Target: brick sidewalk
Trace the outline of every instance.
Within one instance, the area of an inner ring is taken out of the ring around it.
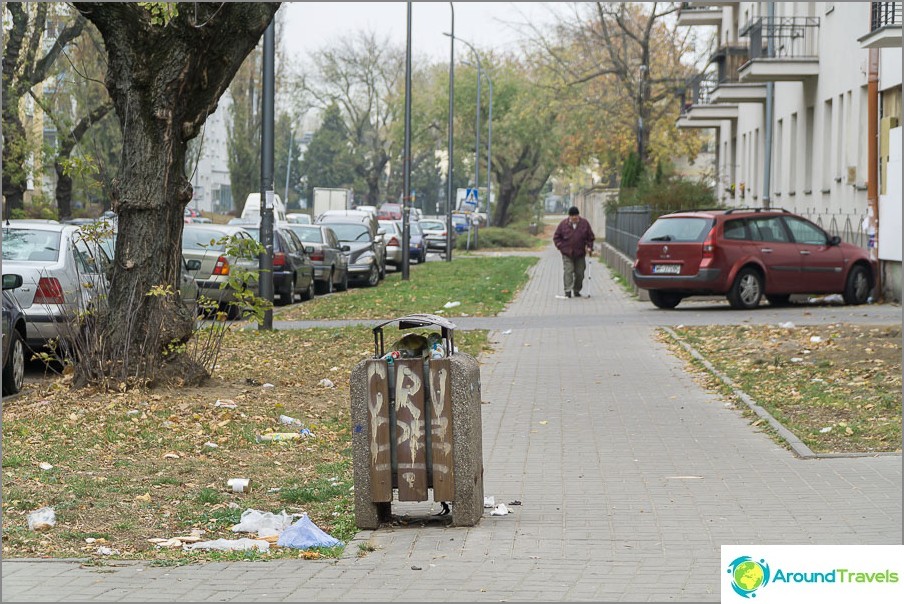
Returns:
[[[583,299],[560,300],[561,260],[552,248],[544,253],[524,291],[498,321],[500,328],[490,334],[497,350],[481,364],[486,494],[501,502],[522,501],[508,517],[485,516],[477,527],[451,529],[434,524],[384,529],[360,535],[378,548],[360,559],[354,542],[340,561],[275,561],[267,563],[221,563],[164,569],[140,563],[84,568],[73,562],[6,560],[3,565],[3,600],[298,601],[461,600],[719,601],[720,544],[769,543],[808,544],[891,544],[901,542],[901,457],[819,459],[802,461],[751,427],[739,412],[700,388],[653,335],[656,321],[689,323],[680,317],[719,320],[736,312],[693,307],[682,315],[655,310],[628,297],[595,260]],[[837,309],[816,307],[806,311],[806,322],[833,322]]]

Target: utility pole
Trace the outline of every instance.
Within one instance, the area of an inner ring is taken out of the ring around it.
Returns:
[[[403,223],[402,244],[402,281],[409,281],[410,241],[410,230],[409,217],[411,206],[411,191],[410,182],[411,160],[411,48],[412,44],[411,37],[412,4],[410,0],[407,3],[407,30],[405,92],[405,106],[404,155],[404,185],[402,219]]]
[[[773,135],[774,89],[774,82],[770,81],[766,85],[766,93],[764,135],[764,178],[762,202],[765,209],[771,208],[771,178]],[[767,46],[767,57],[774,58],[774,35],[775,3],[771,1],[768,4],[768,15],[766,24]]]
[[[450,56],[449,69],[449,94],[448,139],[447,193],[446,216],[446,262],[452,262],[452,235],[453,231],[452,218],[453,190],[453,124],[454,102],[454,43],[455,39],[454,28],[454,4],[449,1],[451,14]]]
[[[261,183],[260,208],[261,222],[260,226],[261,242],[265,249],[259,256],[259,296],[272,303],[274,299],[273,276],[273,218],[274,196],[274,123],[275,41],[274,24],[272,20],[264,34],[263,61],[263,78],[261,152]],[[265,312],[263,322],[259,324],[259,330],[271,330],[273,318],[272,307]]]

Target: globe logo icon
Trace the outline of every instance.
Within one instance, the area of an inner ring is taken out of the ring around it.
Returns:
[[[745,598],[756,598],[756,591],[768,584],[770,577],[770,570],[768,564],[763,560],[756,561],[748,556],[741,556],[732,561],[727,570],[732,579],[732,589],[739,595]]]

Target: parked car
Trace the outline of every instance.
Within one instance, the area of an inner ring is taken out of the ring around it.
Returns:
[[[401,224],[393,220],[379,220],[380,231],[383,233],[386,246],[386,263],[396,268],[400,267],[402,263],[402,229]]]
[[[45,347],[52,339],[58,341],[61,353],[65,354],[68,344],[75,335],[74,319],[78,312],[86,310],[96,296],[109,290],[106,273],[110,260],[102,247],[85,239],[79,226],[62,224],[51,221],[12,220],[3,222],[2,233],[3,271],[22,276],[23,284],[11,291],[29,326],[25,344],[34,349]]]
[[[301,300],[306,301],[311,299],[315,296],[314,273],[314,267],[304,248],[303,244],[294,232],[286,226],[274,225],[273,230],[273,284],[276,301],[279,305],[284,305],[294,302],[296,292],[300,295]],[[256,241],[260,242],[260,227],[248,225],[243,227]]]
[[[341,243],[332,228],[322,224],[316,225],[291,224],[287,227],[298,236],[308,253],[314,269],[315,279],[315,285],[321,294],[330,293],[335,289],[345,291],[348,287],[348,257],[346,253],[350,251],[349,245]]]
[[[229,283],[230,274],[237,268],[257,272],[259,268],[258,258],[241,258],[229,255],[223,243],[219,243],[222,239],[233,236],[242,239],[252,240],[251,235],[239,225],[217,225],[187,224],[183,227],[182,246],[182,254],[186,261],[187,268],[200,289],[200,295],[218,304],[220,308],[226,312],[228,317],[234,319],[239,317],[241,309],[232,303],[234,299],[234,292]],[[253,276],[246,282],[245,287],[257,288],[257,280]]]
[[[445,220],[431,219],[424,219],[419,222],[424,234],[425,239],[428,252],[433,251],[445,254],[447,245],[448,233]],[[452,246],[454,247],[457,237],[457,233],[453,227],[452,234]]]
[[[426,261],[427,250],[424,233],[418,221],[412,219],[409,223],[409,257],[411,262],[422,263]],[[401,221],[396,223],[401,233],[403,227]]]
[[[374,214],[375,216],[377,213],[377,207],[372,205],[356,205],[354,209],[361,211],[366,211]]]
[[[369,212],[358,210],[327,210],[318,217],[315,223],[328,224],[346,223],[357,224],[366,224],[373,234],[374,252],[379,274],[379,279],[384,279],[386,270],[386,240],[381,233],[377,217]]]
[[[470,220],[467,214],[452,214],[451,221],[456,233],[463,233],[467,232],[470,228]]]
[[[310,214],[304,213],[287,213],[286,216],[286,222],[293,224],[305,224],[309,225],[313,223]]]
[[[381,220],[402,220],[402,205],[398,203],[385,202],[377,209],[377,218]]]
[[[826,294],[841,293],[846,304],[863,304],[867,301],[875,283],[875,267],[864,249],[841,241],[806,219],[783,210],[732,209],[681,212],[660,216],[639,240],[633,274],[636,286],[648,290],[653,304],[660,308],[674,308],[686,297],[698,295],[726,295],[733,309],[751,309],[758,306],[763,296],[773,305],[787,304],[792,294]]]
[[[358,281],[364,281],[367,285],[372,287],[378,285],[380,278],[380,264],[386,260],[383,254],[377,247],[376,239],[377,235],[370,223],[360,222],[345,222],[329,219],[318,224],[332,228],[343,247],[347,246],[350,250],[346,252],[348,259],[348,270],[349,278]]]
[[[21,275],[15,274],[3,274],[2,280],[2,394],[5,396],[17,393],[21,390],[24,382],[25,354],[25,342],[27,338],[26,320],[14,297],[8,292],[22,286],[23,282]]]

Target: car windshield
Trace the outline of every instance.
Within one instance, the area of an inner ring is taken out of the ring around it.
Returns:
[[[702,242],[711,228],[713,223],[712,219],[697,217],[678,217],[674,218],[660,218],[649,228],[642,238],[641,242]]]
[[[298,235],[302,242],[317,243],[323,243],[322,231],[320,227],[314,226],[309,227],[301,226],[295,226],[291,229]]]
[[[333,223],[323,223],[331,227],[340,241],[369,241],[371,237],[370,231],[364,226],[359,224]]]
[[[428,230],[440,230],[445,228],[445,224],[441,222],[437,221],[420,221],[420,225],[423,229]]]
[[[225,245],[221,243],[216,243],[221,239],[226,237],[226,233],[220,231],[201,229],[192,229],[187,227],[183,229],[182,244],[182,249],[187,250],[191,250],[206,249],[212,251],[225,251]]]
[[[61,232],[57,231],[36,230],[20,228],[3,228],[3,249],[2,256],[4,260],[31,262],[41,262],[54,261],[58,260],[61,243]]]
[[[390,221],[380,221],[379,224],[381,228],[385,229],[387,233],[401,233],[401,228],[396,222]]]

